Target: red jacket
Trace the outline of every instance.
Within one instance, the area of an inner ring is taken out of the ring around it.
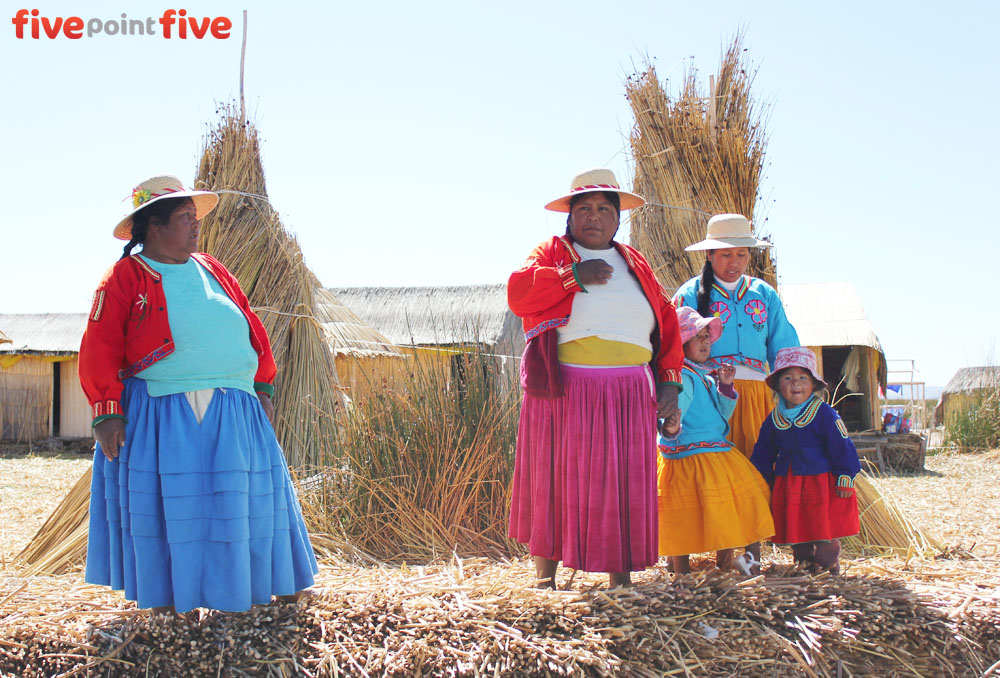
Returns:
[[[95,293],[93,303],[81,344],[79,358],[79,377],[85,394],[93,409],[94,424],[109,417],[125,418],[120,401],[123,388],[123,381],[171,354],[174,348],[160,275],[136,254],[119,261],[106,272]],[[205,253],[194,253],[193,257],[210,272],[226,293],[243,312],[249,324],[251,344],[258,355],[258,369],[254,378],[256,391],[273,395],[272,383],[276,375],[276,367],[265,329],[260,320],[250,308],[248,300],[235,277],[216,259]]]
[[[511,274],[508,283],[508,304],[512,311],[523,320],[526,342],[545,332],[567,324],[575,294],[584,291],[575,276],[575,264],[581,261],[568,237],[557,236],[540,244],[535,248],[522,268]],[[681,387],[681,373],[684,357],[675,308],[669,296],[656,279],[648,263],[638,251],[624,244],[613,242],[639,283],[654,312],[656,327],[651,338],[654,355],[652,365],[658,383],[670,383]]]

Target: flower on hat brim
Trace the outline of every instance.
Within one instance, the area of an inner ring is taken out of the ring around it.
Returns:
[[[151,198],[151,194],[150,191],[137,187],[133,190],[132,197],[132,203],[134,208],[137,208]]]

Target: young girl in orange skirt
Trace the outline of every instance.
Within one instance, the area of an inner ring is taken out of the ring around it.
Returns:
[[[769,511],[767,485],[743,453],[728,440],[729,420],[738,398],[733,386],[735,370],[732,365],[721,365],[714,369],[702,364],[709,358],[712,343],[723,332],[719,318],[705,318],[689,307],[679,307],[677,311],[685,357],[682,374],[683,388],[678,400],[682,415],[680,430],[662,432],[658,444],[659,554],[670,556],[675,574],[689,572],[689,554],[716,550],[716,563],[720,569],[742,564],[741,570],[747,574],[759,574],[759,541],[774,534],[774,525]],[[733,550],[746,547],[747,555],[733,561]]]
[[[766,383],[777,395],[777,404],[761,428],[750,460],[773,488],[771,506],[776,529],[774,544],[791,544],[797,565],[814,572],[826,570],[839,574],[840,538],[857,534],[859,527],[859,516],[853,480],[861,468],[856,449],[840,416],[816,394],[827,386],[818,374],[815,356],[807,347],[783,348],[777,355],[774,370],[766,379]]]

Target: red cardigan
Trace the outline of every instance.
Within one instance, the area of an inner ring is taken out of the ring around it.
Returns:
[[[515,314],[522,318],[526,341],[530,341],[543,333],[567,324],[571,312],[574,294],[585,291],[575,276],[575,264],[581,261],[568,237],[557,236],[540,244],[535,248],[522,268],[511,274],[508,283],[508,305]],[[612,242],[637,279],[654,313],[656,324],[652,337],[653,355],[652,366],[658,383],[669,383],[681,387],[681,373],[684,358],[675,307],[669,296],[656,279],[647,261],[637,250],[618,242]]]
[[[125,418],[120,401],[124,379],[132,376],[174,352],[161,276],[136,254],[119,261],[106,272],[95,293],[91,310],[81,344],[79,358],[79,376],[83,390],[93,410],[94,424],[109,417]],[[272,383],[276,375],[276,367],[265,329],[260,320],[250,308],[248,300],[235,277],[216,259],[205,253],[193,253],[193,257],[208,270],[245,316],[249,325],[251,344],[258,355],[258,369],[254,378],[256,391],[273,396]]]

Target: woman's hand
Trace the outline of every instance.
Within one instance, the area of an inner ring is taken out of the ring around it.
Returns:
[[[119,455],[120,447],[124,445],[125,441],[125,420],[115,417],[103,420],[93,427],[93,433],[95,438],[100,445],[103,453],[109,461],[113,461]]]
[[[723,364],[715,370],[720,385],[730,386],[734,383],[735,371],[735,367],[731,364]]]
[[[665,425],[676,422],[679,427],[678,392],[678,386],[671,384],[661,384],[657,386],[657,418],[666,420]]]
[[[257,392],[257,396],[265,413],[269,421],[273,426],[274,420],[274,407],[270,397],[265,393]]]
[[[837,487],[836,493],[839,498],[846,499],[851,497],[855,492],[854,488]]]
[[[607,262],[602,259],[594,259],[576,264],[576,275],[580,283],[585,286],[596,284],[600,285],[608,283],[612,276],[614,269]]]

